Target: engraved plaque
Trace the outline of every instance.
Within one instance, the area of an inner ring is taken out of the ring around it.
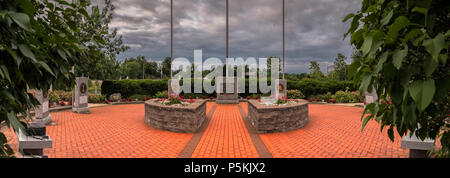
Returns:
[[[80,99],[80,104],[83,104],[88,102],[88,96],[83,96],[79,97]]]
[[[43,103],[42,106],[42,112],[44,113],[48,111],[49,110],[48,106],[49,108],[49,102],[47,101]]]
[[[366,96],[366,103],[369,104],[375,102],[373,100],[373,96]]]
[[[80,86],[80,92],[81,94],[85,94],[87,90],[87,85],[84,83],[83,82]]]

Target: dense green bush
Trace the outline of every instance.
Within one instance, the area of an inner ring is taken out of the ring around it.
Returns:
[[[72,100],[72,93],[71,91],[55,90],[49,92],[49,101],[52,102],[57,102],[57,103],[63,100],[69,102],[73,101]]]
[[[135,100],[140,101],[148,100],[152,97],[149,95],[144,95],[136,94],[129,97],[130,98],[134,101],[137,101]]]
[[[113,81],[103,81],[101,88],[102,94],[104,94],[108,96],[115,93],[120,93],[122,97],[128,98],[129,97],[136,94],[152,96],[154,96],[157,92],[167,90],[168,86],[167,84],[167,80],[115,80]]]
[[[101,103],[105,102],[106,96],[102,95],[88,94],[88,102],[91,103]]]
[[[363,98],[364,97],[360,96],[359,92],[341,91],[337,91],[332,97],[332,99],[334,99],[339,103],[356,103],[363,102]]]
[[[301,91],[299,90],[287,90],[287,97],[290,99],[303,99],[305,97]]]
[[[328,92],[334,93],[340,90],[344,90],[348,89],[348,90],[352,91],[356,90],[353,84],[353,82],[347,81],[324,80],[322,80],[305,78],[299,81],[297,81],[287,80],[287,88],[293,90],[300,90],[306,97],[310,97],[314,95],[325,94]]]
[[[103,94],[108,96],[114,93],[121,93],[122,96],[126,98],[136,94],[140,95],[155,96],[158,92],[163,91],[167,91],[167,80],[117,80],[113,81],[104,81],[101,88]],[[334,93],[341,90],[343,91],[347,89],[351,91],[355,90],[352,82],[345,81],[323,80],[304,78],[301,80],[287,80],[287,88],[291,90],[297,90],[301,91],[302,96],[301,98],[309,97],[314,95],[325,94],[328,92]],[[216,93],[207,94],[204,90],[203,93],[199,94],[191,93],[181,93],[181,95],[186,96],[190,96],[194,98],[198,97],[200,98],[204,96],[208,98],[212,96],[216,97]],[[245,79],[245,85],[246,93],[239,93],[240,97],[246,98],[253,95],[253,93],[249,93],[249,79]],[[194,80],[191,81],[191,92],[195,91],[194,90]],[[261,96],[263,93],[258,89],[257,95]],[[211,80],[212,85],[215,85],[215,81]],[[269,86],[272,82],[268,80],[267,82]],[[180,85],[184,84],[180,80]]]
[[[166,91],[160,91],[155,94],[155,98],[167,98],[168,96],[168,92]]]

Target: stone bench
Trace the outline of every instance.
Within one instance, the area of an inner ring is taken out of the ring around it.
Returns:
[[[435,146],[435,140],[431,139],[428,139],[422,140],[413,134],[412,137],[409,132],[401,141],[401,148],[407,149],[411,150],[409,152],[409,157],[412,158],[426,158],[428,157],[427,152],[429,150],[434,150]]]

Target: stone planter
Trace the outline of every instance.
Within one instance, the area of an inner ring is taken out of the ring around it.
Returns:
[[[248,118],[250,122],[254,127],[257,133],[265,133],[284,132],[298,129],[306,125],[309,121],[308,115],[309,113],[308,106],[308,102],[305,100],[298,100],[298,102],[294,104],[277,106],[275,105],[267,105],[259,103],[257,100],[248,100]]]
[[[202,124],[206,118],[206,100],[197,100],[187,106],[170,106],[155,102],[158,99],[153,99],[145,102],[145,122],[154,128],[159,129],[166,130],[174,132],[191,133],[195,133],[199,128]]]

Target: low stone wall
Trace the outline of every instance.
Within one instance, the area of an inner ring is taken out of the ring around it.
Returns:
[[[295,104],[290,105],[278,106],[268,106],[260,103],[255,100],[248,100],[248,118],[250,122],[254,127],[257,133],[263,133],[284,132],[298,129],[306,125],[309,121],[308,114],[309,114],[308,103],[306,100],[299,100],[299,102]]]
[[[169,106],[156,102],[156,98],[145,102],[145,122],[154,128],[176,132],[180,132],[193,133],[197,131],[204,121],[206,117],[206,100],[197,100],[193,103],[186,106]]]

